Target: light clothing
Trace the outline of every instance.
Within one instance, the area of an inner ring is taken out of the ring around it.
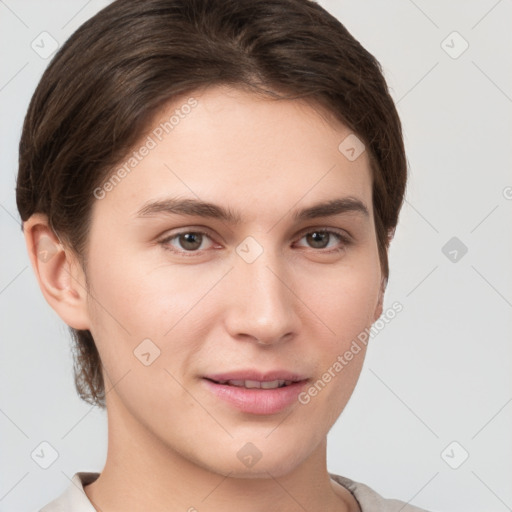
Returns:
[[[358,503],[362,512],[427,512],[422,509],[407,504],[402,501],[393,499],[386,499],[364,484],[354,481],[342,476],[330,474],[331,478],[350,491]],[[77,472],[73,477],[71,482],[64,492],[54,500],[42,508],[39,512],[96,512],[84,491],[83,487],[97,479],[100,473],[86,472]]]

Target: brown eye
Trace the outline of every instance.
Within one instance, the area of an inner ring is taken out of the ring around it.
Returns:
[[[328,253],[341,251],[346,249],[352,242],[349,236],[344,234],[345,233],[327,229],[320,229],[304,233],[299,241],[305,239],[308,247],[313,249],[317,249],[323,253]]]
[[[182,255],[191,255],[195,253],[201,254],[203,250],[209,249],[213,244],[210,236],[206,233],[198,231],[185,231],[171,235],[159,242],[166,249]]]
[[[331,233],[324,231],[316,231],[306,235],[307,240],[310,245],[314,248],[320,248],[318,249],[324,248],[328,245]]]
[[[180,245],[183,249],[190,250],[197,250],[201,246],[203,239],[203,235],[200,233],[184,233],[179,235],[178,236],[178,240]]]

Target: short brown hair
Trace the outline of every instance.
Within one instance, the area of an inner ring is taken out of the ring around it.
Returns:
[[[86,269],[85,251],[95,190],[143,134],[146,126],[162,106],[180,95],[214,85],[234,85],[271,97],[302,98],[322,107],[352,130],[365,144],[372,166],[372,196],[381,269],[386,282],[389,274],[387,251],[395,229],[405,193],[407,168],[400,121],[377,60],[361,46],[339,21],[312,0],[116,0],[82,25],[59,50],[44,73],[32,98],[24,123],[19,150],[19,171],[16,191],[18,208],[23,222],[36,212],[46,214],[55,233],[72,248]],[[100,358],[90,331],[70,329],[75,345],[74,357],[75,383],[80,397],[90,403],[105,408],[105,392]]]

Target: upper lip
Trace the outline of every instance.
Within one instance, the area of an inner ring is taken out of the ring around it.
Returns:
[[[217,382],[233,380],[247,380],[265,382],[270,382],[278,380],[292,381],[296,382],[306,380],[309,378],[301,374],[295,373],[285,370],[274,370],[265,372],[249,369],[247,370],[239,370],[221,373],[204,375],[204,378]]]

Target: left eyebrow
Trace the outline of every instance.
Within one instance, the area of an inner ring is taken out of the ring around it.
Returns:
[[[348,196],[343,198],[330,200],[295,212],[293,217],[295,221],[307,220],[322,217],[327,217],[341,214],[354,213],[360,214],[367,218],[370,217],[368,209],[363,202],[356,198]]]

